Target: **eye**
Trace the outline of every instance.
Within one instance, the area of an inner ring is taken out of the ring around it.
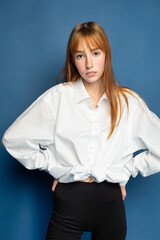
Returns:
[[[80,54],[75,57],[78,59],[79,59],[83,57],[83,56],[84,55]]]
[[[93,55],[97,56],[101,53],[97,51],[93,53],[95,54]]]

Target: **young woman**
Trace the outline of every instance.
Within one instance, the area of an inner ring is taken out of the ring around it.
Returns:
[[[26,109],[5,132],[1,141],[9,153],[28,169],[37,169],[46,171],[54,177],[52,189],[54,193],[54,208],[49,223],[45,240],[73,240],[80,239],[83,231],[91,231],[93,240],[125,240],[127,229],[124,201],[126,194],[125,186],[131,176],[136,177],[139,171],[143,177],[160,172],[160,120],[154,113],[150,111],[142,97],[131,89],[119,85],[113,75],[111,57],[111,49],[108,38],[100,25],[94,22],[86,22],[78,25],[73,29],[68,42],[65,70],[65,82],[57,84],[45,92]],[[133,153],[141,149],[149,149],[137,155],[133,159]]]

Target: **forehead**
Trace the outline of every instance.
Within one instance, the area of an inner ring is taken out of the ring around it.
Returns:
[[[85,38],[87,39],[83,38],[79,38],[76,44],[75,48],[76,52],[78,50],[88,49],[87,48],[91,50],[95,48],[99,48],[99,47],[94,40],[90,38]]]
[[[90,49],[90,50],[94,48],[98,48],[97,47],[95,44],[89,43],[84,40],[83,41],[79,41],[79,43],[77,45],[77,49],[76,50]]]

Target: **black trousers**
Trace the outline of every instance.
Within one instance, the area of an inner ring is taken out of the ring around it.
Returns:
[[[54,194],[54,205],[52,214],[49,223],[45,240],[77,240],[81,239],[81,236],[84,231],[91,232],[91,240],[125,240],[127,229],[126,216],[125,209],[120,187],[118,183],[113,183],[105,181],[100,183],[92,182],[79,182],[63,183],[58,183],[55,189]]]

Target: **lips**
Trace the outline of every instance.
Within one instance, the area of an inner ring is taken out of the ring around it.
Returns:
[[[86,75],[90,77],[97,75],[96,74],[96,72],[92,72],[94,71],[90,72],[87,72]]]
[[[92,72],[88,72],[85,74],[88,74],[97,73],[93,71]]]

